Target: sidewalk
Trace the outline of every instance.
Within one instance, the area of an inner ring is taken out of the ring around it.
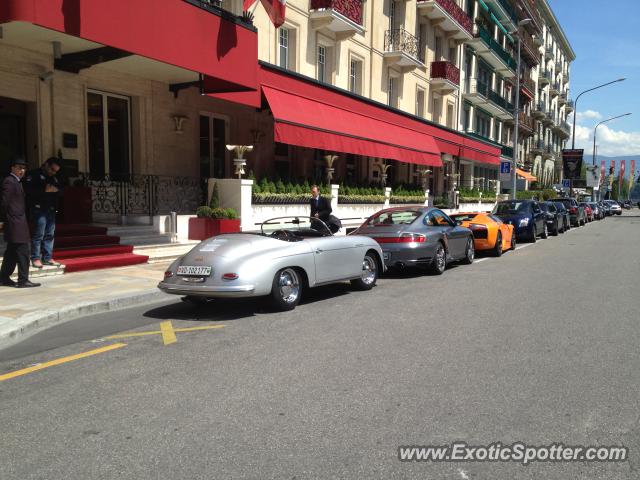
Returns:
[[[9,287],[0,287],[0,348],[5,348],[49,327],[80,317],[171,298],[158,290],[157,286],[170,262],[162,262],[126,267],[89,271],[35,279],[34,281],[41,283],[42,287],[27,289],[17,289]]]

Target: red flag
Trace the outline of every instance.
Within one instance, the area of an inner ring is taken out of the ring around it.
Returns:
[[[283,24],[285,20],[286,0],[260,0],[275,27],[278,28]],[[254,4],[256,0],[243,0],[243,9],[246,11]]]
[[[606,161],[604,160],[602,161],[601,162],[600,181],[600,185],[602,185],[604,183],[606,166]]]
[[[619,197],[620,197],[622,188],[622,182],[624,177],[625,171],[625,165],[626,161],[625,160],[621,160],[619,176],[619,188],[618,193]]]

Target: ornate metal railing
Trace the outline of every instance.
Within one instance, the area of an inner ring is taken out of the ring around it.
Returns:
[[[481,24],[477,23],[475,36],[482,39],[490,48],[493,52],[497,54],[504,62],[507,66],[513,70],[517,69],[516,63],[512,56],[495,40],[488,30],[484,28]]]
[[[522,89],[526,89],[532,98],[535,94],[536,89],[535,84],[531,78],[527,77],[523,77],[520,81],[520,85]]]
[[[519,113],[519,125],[524,129],[528,130],[532,132],[534,129],[534,119],[525,112],[521,111]]]
[[[385,40],[384,47],[386,52],[400,51],[414,58],[418,58],[418,51],[419,43],[417,38],[401,27],[400,29],[387,30],[385,33]]]
[[[363,2],[360,0],[311,0],[311,10],[328,9],[332,9],[359,25],[362,25],[363,19]]]
[[[435,0],[456,22],[471,34],[473,34],[473,22],[470,16],[452,0]],[[417,0],[420,1],[425,1],[423,0]]]
[[[206,182],[202,179],[191,177],[176,177],[151,175],[113,174],[97,177],[90,174],[81,173],[78,181],[84,186],[90,187],[92,191],[93,213],[116,214],[120,216],[133,215],[146,215],[151,216],[165,214],[175,211],[180,214],[187,214],[194,213],[198,206],[202,205],[206,186]]]
[[[448,61],[439,61],[431,63],[430,72],[431,78],[439,78],[447,80],[455,84],[455,85],[459,85],[460,81],[460,70],[452,63]]]
[[[505,145],[502,145],[501,148],[501,154],[503,157],[512,158],[513,158],[514,151],[513,147]]]

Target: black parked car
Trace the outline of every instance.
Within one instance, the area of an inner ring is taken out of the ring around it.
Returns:
[[[571,221],[569,212],[566,208],[562,202],[552,202],[556,208],[558,212],[559,217],[561,218],[562,224],[562,234],[571,228]]]
[[[571,225],[576,227],[581,226],[586,224],[586,218],[584,208],[579,205],[577,201],[573,198],[557,198],[551,200],[554,202],[559,202],[563,203],[565,207],[569,212],[571,220]]]
[[[545,214],[548,232],[552,235],[556,236],[560,233],[564,233],[564,223],[563,219],[555,206],[553,202],[547,201],[543,202],[538,202],[541,209]]]
[[[537,201],[533,200],[510,200],[498,202],[495,206],[492,213],[506,223],[513,225],[517,240],[527,239],[535,243],[538,236],[544,239],[548,238],[548,232],[545,214],[540,207]]]

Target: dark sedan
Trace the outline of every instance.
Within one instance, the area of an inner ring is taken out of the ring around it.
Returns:
[[[518,241],[525,239],[535,242],[538,236],[544,239],[548,238],[548,232],[546,218],[537,201],[533,200],[510,200],[498,202],[495,206],[492,213],[506,223],[513,224]]]
[[[458,225],[440,209],[425,207],[397,207],[378,211],[351,234],[371,237],[381,245],[386,266],[394,268],[402,268],[410,266],[426,267],[437,275],[443,273],[449,262],[458,261],[469,264],[473,262],[475,254],[472,230]]]
[[[538,202],[541,209],[545,214],[547,224],[547,228],[550,234],[556,236],[560,233],[564,233],[564,220],[561,213],[557,209],[554,203],[549,201],[543,202]]]
[[[556,208],[558,212],[559,217],[561,218],[563,226],[562,229],[563,232],[568,231],[571,227],[571,221],[569,212],[566,208],[563,203],[559,202],[552,202]]]
[[[559,202],[563,203],[565,207],[569,212],[571,221],[571,225],[577,227],[585,225],[586,221],[585,213],[584,208],[579,205],[577,201],[573,198],[557,198],[551,200],[554,202]]]

